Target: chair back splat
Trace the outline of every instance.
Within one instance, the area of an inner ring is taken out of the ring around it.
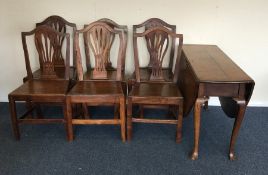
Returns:
[[[104,79],[102,80],[108,79],[107,70],[109,70],[110,60],[110,52],[115,36],[118,35],[120,44],[119,45],[119,49],[117,58],[116,77],[117,82],[122,80],[122,74],[124,70],[125,64],[125,56],[126,42],[126,38],[122,30],[113,29],[107,24],[103,22],[97,22],[99,21],[86,25],[84,29],[76,31],[75,36],[75,50],[77,61],[78,80],[84,80],[83,73],[84,75],[82,64],[82,59],[81,52],[79,44],[79,34],[82,33],[83,35],[85,45],[86,65],[87,71],[93,69],[93,73],[92,79]],[[92,52],[95,64],[94,69],[90,63],[90,51]]]
[[[165,81],[163,74],[163,61],[167,52],[169,46],[170,40],[174,41],[178,40],[179,43],[177,47],[176,54],[177,52],[176,59],[173,80],[172,80],[175,84],[178,80],[179,66],[180,56],[183,43],[183,35],[181,34],[177,34],[169,30],[164,27],[154,27],[149,29],[142,33],[134,33],[133,36],[134,57],[135,65],[136,81],[141,83],[140,70],[139,58],[138,49],[138,45],[137,38],[146,38],[147,49],[149,53],[151,65],[151,72],[150,77],[148,81]]]
[[[11,118],[13,130],[16,139],[19,141],[20,137],[19,124],[38,124],[61,123],[66,125],[66,133],[68,138],[66,108],[66,94],[70,88],[70,78],[69,74],[70,70],[70,34],[59,32],[47,25],[40,25],[30,32],[22,32],[22,42],[24,51],[27,74],[27,76],[23,84],[13,91],[8,95],[11,114]],[[33,38],[38,55],[40,65],[40,69],[36,73],[38,73],[38,78],[34,77],[34,73],[32,72],[32,66],[30,62],[28,47],[27,42],[31,39],[27,37]],[[59,105],[63,107],[63,118],[52,116],[45,118],[40,107],[41,104],[52,105]],[[21,116],[17,118],[16,101],[21,101],[26,102],[26,112]],[[58,67],[53,63],[60,60],[61,64],[61,71],[57,71]],[[60,50],[66,50],[65,59]],[[66,44],[62,45],[62,40],[66,40]],[[35,109],[36,113],[32,113]],[[62,75],[62,70],[65,73]]]
[[[179,144],[182,138],[183,103],[183,97],[177,85],[181,52],[183,43],[183,34],[177,34],[163,25],[163,21],[157,19],[153,19],[153,23],[149,20],[140,25],[133,27],[135,32],[137,27],[145,26],[145,31],[140,33],[134,32],[133,35],[134,63],[135,61],[135,80],[131,79],[127,82],[131,87],[129,89],[127,109],[127,137],[130,141],[132,137],[132,122],[141,123],[152,123],[173,124],[177,124],[176,140]],[[168,107],[169,113],[173,115],[174,119],[167,119],[145,118],[143,109],[145,108],[143,107],[158,108],[164,106]],[[138,50],[138,38],[146,42],[146,48],[149,54],[149,64],[145,68],[140,65],[140,60],[147,57],[140,57]],[[133,116],[133,105],[139,105],[139,116]],[[168,68],[163,68],[163,64],[166,58],[170,60]],[[172,73],[173,63],[175,57],[175,64],[174,73]],[[172,48],[168,49],[171,42]],[[175,43],[179,43],[175,48]]]

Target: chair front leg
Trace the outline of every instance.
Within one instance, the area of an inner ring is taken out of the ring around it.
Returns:
[[[14,135],[16,140],[19,140],[20,138],[20,133],[19,129],[17,116],[16,105],[14,99],[11,97],[9,97],[9,105],[11,117],[12,126]]]
[[[182,130],[183,116],[183,104],[184,103],[180,102],[178,113],[178,120],[177,129],[176,142],[179,143],[181,142],[182,138]]]
[[[127,141],[126,140],[126,131],[125,124],[126,124],[125,120],[126,116],[125,118],[125,111],[126,113],[125,108],[125,97],[120,97],[120,115],[121,131],[121,137],[123,142]]]
[[[67,97],[66,100],[64,107],[65,121],[66,122],[65,127],[66,125],[67,139],[69,141],[73,141],[74,138],[73,133],[72,118],[72,107],[70,98]]]

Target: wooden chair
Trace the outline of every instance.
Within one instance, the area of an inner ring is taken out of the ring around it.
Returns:
[[[167,23],[161,19],[157,18],[151,18],[138,25],[133,25],[133,34],[138,32],[140,33],[154,27],[163,27],[175,33],[176,33],[176,25],[172,25]],[[174,63],[175,40],[173,38],[171,41],[170,51],[166,55],[169,59],[169,63],[167,67],[163,67],[162,69],[164,80],[168,82],[172,82],[173,78],[173,74],[172,67]],[[152,70],[152,57],[153,56],[149,55],[150,57],[148,65],[142,66],[140,68],[140,72],[141,82],[145,82],[149,81]],[[135,71],[130,78],[129,78],[127,83],[128,85],[128,91],[130,92],[132,88],[136,81],[135,75]],[[139,105],[139,107],[140,117],[143,118],[144,116],[144,105]],[[149,49],[149,42],[148,37],[144,38],[147,49]]]
[[[122,72],[122,80],[121,82],[123,90],[125,95],[127,95],[127,82],[125,78],[125,61],[127,44],[128,34],[128,29],[126,25],[120,25],[113,21],[113,20],[106,18],[102,18],[96,21],[97,22],[101,22],[105,23],[110,27],[113,29],[120,30],[123,32],[124,41],[126,41],[126,45],[125,43],[123,49],[123,53]],[[104,62],[107,73],[107,81],[116,81],[117,68],[113,67],[110,58],[110,51],[113,44],[115,40],[115,34],[111,33],[111,40],[108,49],[109,49],[106,53],[105,59],[106,59]],[[87,68],[84,74],[84,80],[94,80],[93,75],[94,68],[91,67],[90,58],[90,48],[88,40],[85,34],[84,36],[85,51],[86,61],[86,68]],[[82,105],[83,109],[83,115],[85,118],[89,118],[90,114],[88,110],[88,106],[85,104]],[[118,113],[118,106],[116,105],[115,104],[114,113],[115,118],[118,118],[119,114]],[[89,25],[85,23],[84,28],[85,28]]]
[[[20,137],[19,124],[35,124],[58,123],[64,123],[66,126],[66,112],[64,104],[65,104],[65,97],[70,85],[69,83],[70,63],[70,35],[68,34],[61,33],[48,26],[41,25],[29,32],[22,32],[22,42],[24,51],[27,74],[28,81],[16,89],[8,95],[11,115],[11,118],[14,134],[17,141]],[[35,108],[33,106],[24,113],[21,117],[17,118],[16,103],[17,101],[21,101],[28,102],[33,105],[46,103],[50,104],[63,105],[64,118],[60,119],[52,118],[43,118],[43,116],[37,116],[29,115]],[[38,52],[40,65],[40,79],[35,79],[32,71],[27,44],[26,38],[33,35],[34,36],[34,40],[37,52]],[[62,38],[66,38],[66,58],[61,63],[65,65],[64,75],[64,79],[61,79],[55,70],[55,66],[54,61],[62,57],[62,55],[58,52],[58,48],[62,46],[58,38]]]
[[[63,18],[59,16],[53,15],[48,17],[45,20],[39,23],[36,23],[36,27],[43,25],[45,25],[49,26],[55,30],[59,32],[64,34],[69,33],[71,38],[73,38],[74,34],[74,32],[76,29],[76,25],[75,23],[71,23],[67,21]],[[65,66],[63,58],[62,49],[64,43],[65,37],[60,37],[58,38],[57,38],[60,45],[58,48],[56,48],[59,55],[53,62],[55,66],[54,65],[54,70],[56,73],[58,78],[61,79],[65,79]],[[71,79],[75,79],[75,58],[73,55],[73,66],[70,66],[70,77]],[[33,78],[36,79],[40,79],[41,77],[41,70],[39,69],[33,72]],[[27,81],[27,77],[24,77],[23,82],[25,82]],[[41,67],[43,65],[40,65],[40,69]],[[73,54],[74,56],[74,51]]]
[[[176,141],[179,142],[181,141],[181,133],[183,114],[183,98],[177,85],[179,68],[179,64],[181,52],[183,41],[183,34],[177,34],[169,30],[164,27],[154,27],[149,29],[142,33],[134,33],[133,36],[134,58],[135,64],[135,72],[136,82],[128,96],[127,117],[127,126],[128,140],[132,139],[132,122],[147,123],[156,123],[177,124],[177,134]],[[141,105],[160,105],[175,106],[178,112],[177,119],[173,120],[169,119],[146,119],[141,117],[137,118],[132,116],[132,104]],[[147,48],[150,56],[151,62],[151,72],[146,82],[142,81],[141,77],[141,73],[139,61],[138,47],[137,38],[145,38],[147,43]],[[165,81],[164,72],[162,66],[165,56],[167,53],[170,41],[180,40],[177,48],[175,65],[174,74],[172,81]]]
[[[71,142],[73,139],[73,125],[88,124],[113,124],[121,126],[121,137],[124,142],[125,140],[125,98],[121,82],[123,77],[124,64],[126,43],[126,38],[123,31],[111,28],[110,26],[103,22],[93,22],[81,30],[75,31],[75,49],[77,61],[78,82],[76,84],[69,92],[66,99],[67,107],[67,111],[69,139]],[[120,118],[108,119],[94,119],[90,118],[84,119],[74,119],[71,105],[80,103],[81,104],[87,104],[88,106],[109,105],[119,105],[120,111]],[[107,52],[109,52],[114,35],[118,36],[120,41],[118,52],[116,71],[113,79],[110,79],[109,71],[106,68]],[[91,70],[91,75],[86,78],[83,70],[81,53],[79,43],[79,34],[83,35],[86,53],[87,55],[91,50],[93,53],[95,64],[94,68],[89,64],[90,61],[87,56],[87,71]]]

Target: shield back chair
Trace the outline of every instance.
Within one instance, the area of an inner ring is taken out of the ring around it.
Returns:
[[[70,44],[72,44],[73,48],[70,52],[72,51],[73,52],[73,56],[72,58],[73,62],[73,66],[70,66],[70,71],[69,76],[70,74],[71,83],[74,84],[74,80],[76,79],[75,62],[74,51],[74,47],[73,42],[74,32],[76,29],[76,25],[77,24],[68,22],[68,21],[61,17],[56,15],[53,15],[48,17],[43,21],[39,23],[36,23],[36,27],[43,25],[46,25],[61,33],[65,34],[68,33],[70,34]],[[57,75],[58,80],[59,79],[65,79],[65,64],[62,51],[63,46],[65,41],[65,37],[58,37],[57,39],[60,45],[56,48],[55,47],[56,51],[55,52],[59,55],[53,60],[54,66],[54,70]],[[39,79],[41,78],[41,74],[42,64],[40,64],[40,69],[35,70],[33,73],[33,78],[35,79]],[[40,116],[43,114],[39,105],[35,105],[37,111]],[[26,102],[29,109],[33,106],[30,102]],[[28,81],[27,76],[23,78],[23,82],[24,82]]]
[[[72,45],[73,41],[74,32],[76,29],[76,25],[77,24],[68,22],[68,21],[61,17],[56,15],[53,15],[48,17],[43,21],[39,23],[36,23],[36,27],[43,25],[45,25],[49,26],[55,30],[59,32],[64,34],[69,33],[70,35],[70,42]],[[64,44],[65,37],[58,37],[57,39],[60,44],[58,48],[55,48],[57,53],[59,56],[53,61],[54,65],[54,69],[59,79],[64,79],[65,77],[65,65],[62,50],[62,48]],[[75,74],[76,76],[75,69],[75,59],[73,49],[74,51],[74,47],[70,52],[72,51],[73,53],[73,57],[72,58],[73,62],[73,66],[70,66],[70,74],[69,74],[71,79],[75,79]],[[33,72],[33,79],[37,79],[41,78],[41,73],[42,65],[40,65],[40,68]],[[27,77],[28,76],[24,77],[23,82],[27,82]]]
[[[123,90],[125,95],[127,95],[127,81],[125,78],[125,61],[127,44],[128,36],[128,29],[126,25],[120,25],[113,21],[113,20],[106,18],[102,18],[96,21],[97,22],[101,22],[105,23],[110,27],[113,29],[121,30],[123,33],[123,41],[126,41],[126,44],[123,44],[124,48],[123,49],[123,57],[124,57],[122,61],[122,80],[121,82]],[[114,43],[115,39],[115,34],[111,33],[111,39],[108,48],[108,52],[107,50],[105,58],[106,59],[104,62],[107,73],[107,80],[110,81],[115,81],[116,79],[117,70],[114,66],[113,68],[110,58],[110,52],[111,48]],[[90,50],[90,48],[88,40],[85,34],[84,36],[85,53],[86,61],[86,66],[87,70],[84,74],[84,80],[93,80],[93,74],[94,68],[91,67]],[[86,104],[82,104],[83,110],[83,116],[87,119],[90,115],[88,108]],[[116,105],[115,104],[114,113],[115,118],[118,118],[119,114],[118,113],[118,106]],[[83,26],[85,27],[89,26],[87,24]]]
[[[127,115],[127,132],[129,141],[132,137],[132,122],[145,123],[156,123],[173,124],[177,124],[177,132],[176,141],[179,142],[181,141],[181,136],[183,113],[183,98],[179,89],[177,85],[179,69],[179,64],[183,41],[183,34],[177,34],[169,30],[164,27],[154,27],[149,29],[142,33],[134,33],[133,36],[134,58],[135,66],[135,72],[136,82],[133,86],[128,96]],[[149,105],[160,106],[165,105],[170,106],[174,106],[177,114],[176,119],[151,119],[140,117],[132,117],[132,105]],[[142,81],[141,76],[141,71],[139,62],[140,60],[138,50],[138,38],[146,38],[147,43],[147,49],[150,54],[151,63],[152,69],[147,81]],[[178,39],[179,45],[178,43],[176,55],[174,55],[176,59],[175,63],[174,74],[172,81],[165,81],[162,65],[168,50],[169,44]]]
[[[14,133],[16,139],[19,140],[20,138],[19,124],[37,124],[60,123],[66,124],[65,97],[70,85],[69,83],[70,63],[70,35],[68,34],[61,33],[48,26],[43,25],[37,27],[33,30],[29,32],[22,32],[22,41],[24,52],[27,74],[27,81],[8,95],[11,117],[12,124]],[[59,119],[54,117],[45,118],[42,116],[37,115],[37,117],[29,114],[36,108],[33,106],[29,109],[21,116],[17,118],[16,103],[18,101],[29,102],[34,105],[42,103],[59,105],[63,106],[64,118]],[[40,79],[34,79],[30,61],[28,47],[26,38],[30,37],[33,36],[36,49],[38,53],[40,65]],[[55,70],[54,60],[58,60],[57,56],[58,57],[62,58],[57,50],[62,45],[57,38],[66,38],[65,50],[66,50],[64,65],[65,71],[63,80],[59,77]]]
[[[154,27],[164,27],[169,30],[175,33],[176,33],[176,25],[173,25],[169,24],[161,19],[157,18],[151,18],[140,24],[134,25],[133,26],[133,34],[138,32],[140,33]],[[173,76],[172,65],[173,67],[174,62],[175,40],[173,39],[172,38],[170,46],[169,51],[166,55],[168,58],[169,63],[167,67],[163,67],[162,70],[164,81],[172,82]],[[150,58],[148,63],[149,64],[144,66],[140,66],[140,72],[141,82],[145,82],[150,80],[150,76],[152,71],[152,57],[149,51],[149,56]],[[128,91],[130,92],[132,88],[136,81],[135,75],[135,71],[127,82],[128,86]],[[144,107],[151,107],[153,106],[149,106],[139,105],[140,117],[143,118],[144,111]],[[144,37],[146,47],[149,49],[149,39],[148,37]],[[170,108],[170,112],[172,112],[171,110]]]
[[[133,34],[138,32],[140,33],[145,31],[153,27],[164,27],[169,30],[175,33],[176,33],[176,25],[173,25],[169,24],[162,20],[158,18],[151,18],[142,23],[137,25],[133,25]],[[169,62],[168,67],[163,68],[163,74],[165,81],[169,81],[172,82],[173,75],[172,70],[173,62],[175,47],[175,40],[172,40],[171,43],[170,51],[168,56],[169,58]],[[140,66],[140,71],[141,81],[148,81],[151,74],[152,68],[152,57],[150,54],[150,57],[148,65],[141,67]],[[132,76],[128,81],[128,86],[130,92],[132,86],[135,82],[135,74],[134,72]],[[148,37],[144,37],[145,40],[147,48],[148,50],[149,44],[148,46],[149,39]]]
[[[67,110],[69,141],[73,141],[73,125],[98,124],[112,124],[121,126],[121,137],[124,142],[126,138],[125,133],[125,97],[121,83],[123,76],[125,53],[124,49],[126,48],[126,38],[123,31],[111,28],[110,26],[103,22],[93,22],[81,30],[75,31],[75,37],[76,67],[78,75],[78,80],[75,86],[71,89],[66,98]],[[77,119],[73,118],[72,107],[73,104],[87,104],[87,106],[110,105],[118,105],[120,109],[120,117],[112,119],[95,119],[91,118],[81,119]],[[108,72],[106,68],[107,52],[110,51],[110,45],[113,39],[113,35],[118,36],[119,40],[118,54],[117,58],[115,78],[110,80]],[[79,44],[80,39],[80,35],[84,37],[85,49],[88,53],[91,51],[93,55],[95,66],[85,67],[88,69],[92,69],[92,74],[86,78],[83,68],[83,61]]]

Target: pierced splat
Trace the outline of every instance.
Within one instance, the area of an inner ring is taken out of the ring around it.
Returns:
[[[122,25],[117,24],[117,23],[110,19],[106,18],[101,18],[103,19],[99,19],[98,22],[103,22],[113,29],[125,30],[127,33],[127,27]],[[110,58],[110,51],[109,51],[108,50],[105,62],[105,65],[107,70],[109,69],[113,69],[112,66],[112,64]],[[109,50],[112,50],[111,49],[111,48],[115,38],[115,34],[113,33],[111,33],[112,37],[110,47],[109,45]]]
[[[96,79],[107,79],[107,72],[106,67],[108,63],[109,65],[110,50],[113,42],[114,36],[114,34],[109,31],[109,30],[102,26],[95,26],[88,31],[85,36],[86,42],[90,47],[94,55],[95,59],[95,67],[93,73],[93,78]]]
[[[54,64],[57,68],[57,66],[60,67],[62,66],[63,67],[65,66],[64,59],[62,53],[62,48],[64,40],[65,37],[63,36],[57,36],[56,38],[59,44],[55,49],[55,53],[53,58],[54,60]],[[56,20],[52,20],[48,22],[47,21],[47,25],[54,29],[55,30],[61,33],[65,34],[66,32],[66,27],[65,22],[61,20],[58,20],[54,19]]]
[[[136,82],[147,81],[169,81],[176,82],[178,77],[177,73],[179,69],[178,64],[179,66],[180,57],[182,48],[183,40],[183,34],[177,34],[171,31],[164,27],[154,27],[147,30],[142,33],[133,33],[133,46],[134,52],[135,70]],[[137,39],[146,37],[148,38],[148,42],[146,42],[149,55],[150,59],[152,59],[152,66],[149,70],[147,66],[145,69],[147,74],[144,74],[144,68],[141,69],[139,62],[138,44]],[[172,55],[175,60],[174,70],[174,74],[171,68],[163,68],[163,60],[169,58],[173,48],[169,49],[170,44],[172,48],[174,41],[179,41],[176,52],[176,55]],[[172,73],[172,80],[167,79],[167,73]],[[143,77],[141,77],[141,73],[143,73]]]
[[[115,34],[113,33],[111,33],[111,42],[110,42],[108,51],[106,53],[104,62],[105,66],[107,69],[112,68],[112,64],[110,58],[110,52],[115,36]]]
[[[54,63],[56,59],[54,58],[58,57],[59,53],[58,50],[60,46],[59,40],[58,39],[58,35],[55,33],[50,32],[46,30],[48,28],[41,28],[35,32],[35,42],[36,48],[38,52],[40,65],[41,65],[41,70],[42,74],[41,77],[44,78],[57,78],[57,76],[54,70]]]
[[[164,81],[162,70],[162,66],[163,60],[167,51],[169,44],[169,38],[167,33],[162,31],[156,31],[149,33],[146,35],[147,39],[147,47],[150,57],[152,69],[152,74],[151,72],[150,80],[163,81]]]
[[[156,27],[162,26],[162,25],[159,21],[155,21],[153,20],[149,22],[145,25],[145,30],[147,30],[151,28]],[[154,63],[154,61],[151,54],[150,53],[150,58],[148,67],[152,68],[152,67]],[[150,41],[150,40],[149,36],[145,36],[147,46],[148,48],[148,45]]]

